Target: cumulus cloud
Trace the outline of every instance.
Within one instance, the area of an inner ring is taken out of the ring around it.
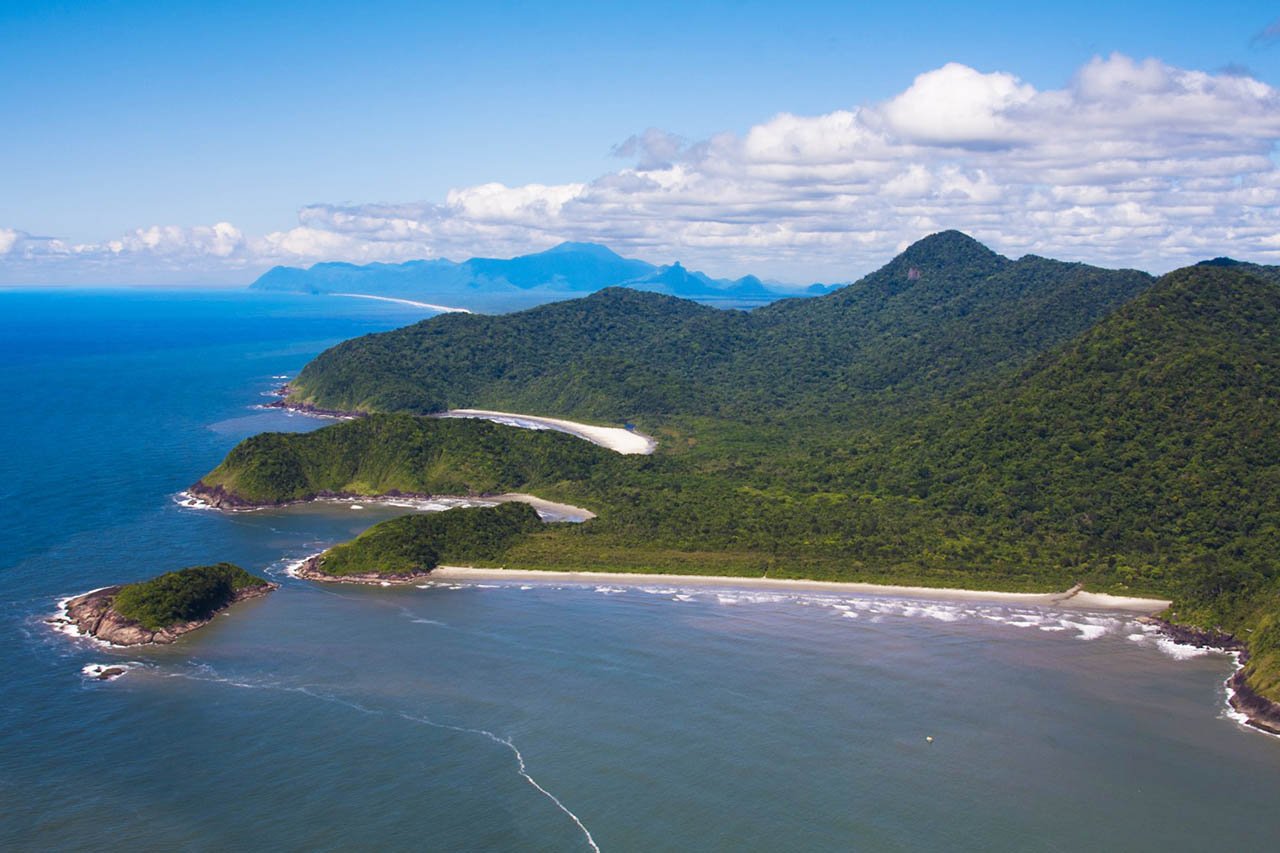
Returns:
[[[442,256],[507,255],[544,248],[564,239],[601,241],[620,251],[663,262],[677,257],[721,275],[751,272],[794,280],[852,278],[884,262],[896,250],[932,231],[957,227],[1014,256],[1030,252],[1109,265],[1138,266],[1159,271],[1219,253],[1280,263],[1280,173],[1273,155],[1280,135],[1280,92],[1236,69],[1212,74],[1114,54],[1088,62],[1062,88],[1041,90],[1005,71],[983,71],[954,63],[920,74],[903,92],[883,102],[811,117],[782,113],[740,134],[722,134],[695,143],[653,128],[614,147],[631,165],[581,183],[511,186],[495,183],[454,189],[440,202],[305,207],[290,230],[248,238],[226,222],[205,228],[146,228],[104,244],[69,246],[0,230],[0,271],[44,262],[108,263],[112,258],[188,269],[257,270],[269,264],[339,259],[361,262]]]

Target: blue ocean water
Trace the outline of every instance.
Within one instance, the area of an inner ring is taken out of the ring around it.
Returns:
[[[865,850],[1023,850],[1267,848],[1279,837],[1280,741],[1245,729],[1223,714],[1223,687],[1232,661],[1165,645],[1128,617],[982,604],[662,584],[470,583],[395,589],[324,587],[286,577],[284,566],[404,509],[321,506],[239,515],[181,508],[172,498],[246,436],[268,429],[310,430],[324,423],[255,407],[273,387],[332,342],[417,320],[421,311],[363,300],[249,293],[0,291],[0,440],[0,849]],[[110,650],[54,633],[44,621],[62,596],[224,558],[272,575],[284,586],[167,648]],[[83,677],[87,664],[124,662],[132,668],[111,683]]]

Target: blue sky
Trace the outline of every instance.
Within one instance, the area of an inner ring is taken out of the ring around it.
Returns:
[[[988,75],[999,71],[1042,93],[1065,89],[1094,58],[1156,59],[1163,67],[1280,86],[1280,39],[1265,36],[1280,10],[1268,3],[1057,3],[1052,10],[1025,3],[0,3],[0,281],[246,281],[273,261],[356,260],[537,249],[561,238],[603,239],[656,262],[685,256],[719,274],[753,271],[798,280],[854,274],[893,252],[912,230],[943,223],[935,211],[881,228],[874,219],[852,226],[843,244],[813,235],[831,232],[830,221],[788,242],[790,232],[762,237],[778,187],[751,179],[716,191],[726,195],[762,193],[746,244],[755,248],[734,252],[733,222],[696,199],[702,227],[687,229],[687,217],[663,233],[652,197],[633,202],[644,215],[601,232],[567,216],[560,227],[512,230],[509,199],[478,214],[447,213],[450,191],[499,184],[550,188],[633,179],[636,160],[612,152],[629,137],[657,128],[684,144],[649,145],[649,161],[708,162],[696,143],[728,136],[743,140],[780,113],[816,117],[883,104],[907,92],[918,76],[955,63]],[[1149,233],[1090,255],[1081,229],[1029,229],[1006,210],[980,210],[968,230],[1003,247],[1059,247],[1058,255],[1117,262],[1131,244],[1137,262]],[[967,188],[1000,165],[913,147],[900,154],[940,175],[949,162],[968,175]],[[1272,223],[1260,223],[1252,210],[1215,212],[1250,225],[1242,254],[1278,262],[1267,254]],[[1273,131],[1265,120],[1249,132],[1254,156]],[[301,227],[326,231],[277,239],[265,249],[259,238]],[[384,222],[357,246],[350,222]],[[1267,112],[1270,94],[1254,92],[1244,108]],[[169,229],[104,250],[123,236]],[[188,255],[172,244],[193,228]],[[413,232],[408,239],[389,239],[387,229]],[[1018,179],[1044,189],[1053,178]],[[797,189],[797,200],[816,191],[811,182]]]

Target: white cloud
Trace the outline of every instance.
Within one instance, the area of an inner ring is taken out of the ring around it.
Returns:
[[[906,90],[884,102],[811,117],[782,113],[739,135],[725,133],[697,143],[651,128],[614,148],[635,164],[579,184],[509,186],[493,183],[455,189],[441,202],[305,207],[295,228],[252,238],[227,223],[198,228],[150,227],[101,244],[72,245],[0,229],[0,276],[15,279],[32,270],[77,268],[249,274],[273,263],[303,264],[320,260],[389,261],[435,256],[506,255],[544,248],[564,239],[595,240],[654,261],[680,259],[718,274],[758,273],[799,281],[849,279],[883,263],[894,250],[934,230],[959,227],[1012,256],[1027,252],[1160,271],[1213,254],[1280,263],[1280,173],[1273,155],[1280,136],[1280,92],[1237,71],[1213,74],[1117,55],[1091,60],[1061,89],[1040,90],[1004,71],[985,72],[954,63],[920,74]]]

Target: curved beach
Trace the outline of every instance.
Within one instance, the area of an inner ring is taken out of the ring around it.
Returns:
[[[549,429],[573,435],[624,455],[651,455],[657,447],[657,440],[631,429],[619,427],[606,427],[580,423],[563,419],[482,409],[453,409],[435,416],[449,418],[472,418],[488,420],[501,424],[530,429]]]

